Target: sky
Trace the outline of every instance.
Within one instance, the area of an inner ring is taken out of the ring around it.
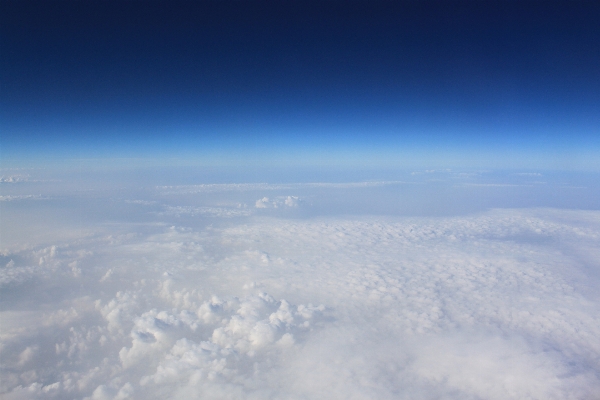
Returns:
[[[238,399],[597,400],[600,385],[600,2],[458,1],[367,2],[145,1],[0,1],[0,398],[8,400]]]
[[[382,2],[243,1],[107,2],[2,1],[0,16],[1,141],[2,163],[5,167],[47,166],[73,160],[120,161],[129,165],[318,166],[409,168],[417,167],[516,168],[599,171],[600,71],[600,7],[597,2],[435,1]]]

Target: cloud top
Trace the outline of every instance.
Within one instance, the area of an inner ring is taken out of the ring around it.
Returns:
[[[0,282],[2,289],[0,352],[3,362],[0,389],[4,398],[112,398],[325,398],[588,399],[600,390],[600,345],[600,297],[597,292],[600,239],[599,212],[544,209],[520,210],[493,210],[475,215],[439,218],[345,217],[286,219],[247,214],[243,219],[231,219],[217,210],[181,205],[162,206],[149,200],[125,204],[148,211],[147,218],[172,218],[178,225],[112,223],[82,237],[65,236],[51,244],[34,242],[6,248],[1,256]],[[302,198],[284,195],[258,198],[257,206],[295,208]],[[184,226],[195,213],[224,223]],[[167,213],[160,215],[151,210],[159,205]]]

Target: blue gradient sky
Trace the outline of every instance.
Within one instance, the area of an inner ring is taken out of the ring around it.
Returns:
[[[600,2],[428,2],[249,2],[11,2],[0,3],[1,69],[0,115],[2,167],[59,163],[84,159],[118,159],[125,163],[224,165],[314,165],[404,167],[420,166],[600,170]]]

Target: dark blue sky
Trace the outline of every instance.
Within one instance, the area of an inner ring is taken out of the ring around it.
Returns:
[[[600,144],[600,2],[435,1],[389,2],[282,1],[128,2],[1,1],[0,5],[1,55],[1,102],[2,156],[6,164],[41,157],[124,157],[198,159],[219,162],[295,159],[310,163],[331,159],[346,162],[383,159],[402,165],[402,158],[418,164],[472,162],[475,167],[494,154],[506,163],[534,159],[542,167],[562,167],[549,159],[563,154],[567,166],[597,169]]]

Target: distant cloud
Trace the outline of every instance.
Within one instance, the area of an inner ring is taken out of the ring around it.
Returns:
[[[181,206],[166,206],[165,211],[156,213],[160,215],[187,216],[197,216],[220,217],[228,218],[235,217],[243,217],[251,215],[251,211],[240,205],[239,207],[203,207]]]
[[[40,195],[0,195],[0,201],[16,201],[20,200],[39,199],[45,199]]]
[[[289,207],[294,207],[298,206],[299,198],[296,196],[287,196],[284,201],[284,204]]]
[[[141,200],[125,200],[126,203],[133,204],[143,205],[147,206],[154,205],[158,203],[157,201]]]
[[[434,174],[435,173],[449,173],[453,171],[450,169],[426,169],[428,170],[415,171],[411,172],[411,175]]]
[[[534,172],[522,172],[520,173],[514,173],[514,175],[523,176],[535,177],[539,177],[544,176],[540,173]]]
[[[463,186],[469,186],[490,187],[515,187],[532,186],[530,185],[517,184],[503,183],[464,183],[460,185]]]
[[[0,176],[0,183],[14,183],[25,182],[29,181],[29,175],[24,175],[18,174],[20,175],[10,175],[8,176],[4,175]]]
[[[256,201],[255,206],[257,208],[267,208],[271,206],[270,201],[268,197],[263,197],[263,198]]]
[[[297,207],[300,201],[299,197],[295,196],[280,196],[272,200],[267,197],[262,197],[264,198],[258,199],[255,203],[255,208],[263,209],[268,208],[291,207]]]
[[[374,187],[409,183],[402,181],[366,181],[364,182],[356,182],[338,183],[322,182],[302,183],[280,184],[255,183],[243,184],[207,184],[191,185],[169,186],[158,186],[157,189],[164,194],[179,194],[208,193],[236,191],[242,192],[247,191],[251,191],[270,190],[268,191],[314,188],[335,188],[340,189],[353,188]]]

